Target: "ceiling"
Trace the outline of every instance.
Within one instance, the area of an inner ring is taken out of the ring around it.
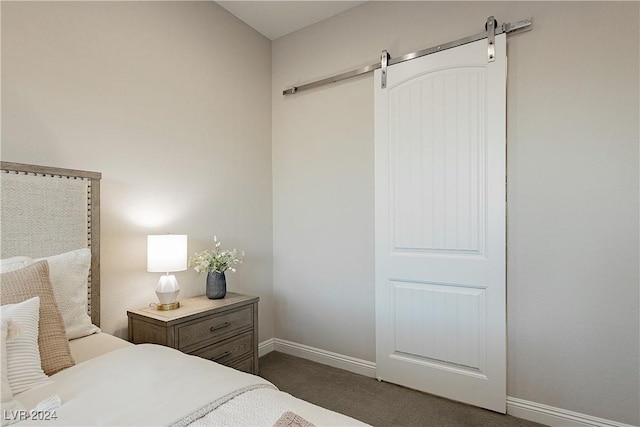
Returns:
[[[323,20],[366,2],[364,1],[301,1],[217,1],[218,4],[247,24],[271,40],[273,40],[290,33]]]

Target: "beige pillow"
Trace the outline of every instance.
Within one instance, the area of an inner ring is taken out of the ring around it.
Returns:
[[[0,274],[0,304],[15,304],[37,296],[40,298],[40,318],[38,338],[38,342],[42,368],[47,375],[52,375],[75,364],[71,355],[62,317],[56,302],[49,277],[49,269],[46,261],[41,261],[16,271]]]

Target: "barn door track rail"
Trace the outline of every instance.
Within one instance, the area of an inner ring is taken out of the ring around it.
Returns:
[[[493,16],[489,16],[485,24],[485,31],[466,37],[418,51],[406,54],[392,59],[386,50],[382,51],[381,58],[379,62],[363,67],[318,80],[312,82],[291,87],[283,91],[284,96],[296,94],[296,93],[345,80],[372,72],[377,69],[382,69],[382,88],[386,88],[386,82],[387,68],[393,65],[452,48],[487,38],[487,61],[492,62],[495,57],[495,49],[494,42],[495,36],[503,33],[510,34],[525,32],[531,30],[533,19],[532,17],[512,23],[504,23],[499,25]]]

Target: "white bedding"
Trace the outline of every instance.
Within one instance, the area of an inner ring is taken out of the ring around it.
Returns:
[[[157,345],[144,344],[135,346],[128,345],[78,364],[50,377],[53,383],[16,395],[16,400],[30,409],[43,400],[55,394],[60,396],[62,405],[55,410],[55,420],[25,420],[15,425],[106,426],[152,426],[169,425],[184,426],[193,422],[192,426],[239,425],[261,425],[272,426],[285,411],[293,411],[317,426],[364,425],[354,419],[326,410],[278,391],[271,383],[259,377],[241,372],[204,359],[184,354],[176,350]]]
[[[330,411],[277,390],[266,388],[261,388],[248,391],[236,397],[205,416],[189,425],[189,427],[260,426],[273,426],[285,411],[291,411],[317,426],[365,426],[362,422],[338,413]]]
[[[85,426],[92,425],[125,426],[148,426],[173,425],[196,411],[237,390],[259,386],[273,387],[269,382],[256,376],[242,373],[221,365],[162,346],[144,344],[122,348],[92,359],[67,369],[51,377],[54,383],[18,395],[14,398],[28,408],[32,408],[40,401],[54,394],[59,394],[63,405],[56,409],[57,419],[44,423],[39,420],[26,420],[21,425],[42,425]]]

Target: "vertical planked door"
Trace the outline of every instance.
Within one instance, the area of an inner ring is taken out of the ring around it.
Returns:
[[[496,59],[492,62],[487,62],[487,41],[483,40],[388,67],[387,89],[381,89],[381,70],[375,71],[375,81],[376,331],[376,366],[379,379],[504,413],[506,409],[506,235],[506,41],[504,34],[495,37]]]

